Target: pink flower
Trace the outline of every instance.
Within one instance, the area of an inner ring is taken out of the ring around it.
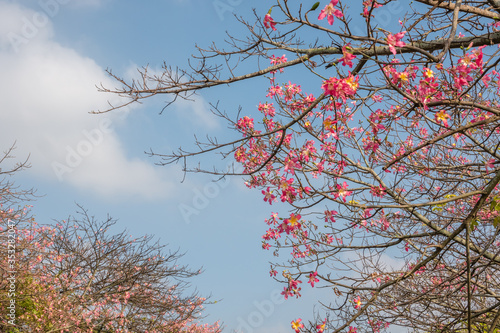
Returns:
[[[353,300],[355,310],[356,309],[357,309],[361,308],[361,304],[362,304],[360,297],[359,296]]]
[[[289,219],[284,219],[282,224],[280,226],[281,232],[285,232],[288,234],[298,229],[301,229],[302,225],[300,221],[301,217],[301,215],[300,214],[294,215],[296,214],[292,213]]]
[[[270,59],[270,63],[275,66],[287,62],[287,59],[285,55],[284,55],[281,57],[275,57],[273,54]],[[280,68],[280,73],[284,72],[283,71],[283,68]],[[276,72],[277,71],[272,71],[269,73],[275,74]],[[274,82],[274,79],[271,79],[272,83]]]
[[[385,188],[381,185],[373,187],[370,190],[370,192],[373,196],[382,198],[383,197],[385,196],[386,192],[385,193]]]
[[[284,168],[285,172],[291,173],[292,175],[296,173],[294,171],[295,169],[299,169],[302,167],[301,166],[298,162],[298,157],[294,156],[291,153],[290,156],[286,157],[284,163]]]
[[[488,73],[487,75],[483,76],[483,78],[481,79],[483,83],[485,86],[486,87],[490,86],[489,85],[489,81],[490,83],[491,79]]]
[[[443,110],[441,110],[441,111],[435,114],[435,119],[438,123],[441,122],[443,123],[445,127],[448,127],[448,119],[451,117]]]
[[[286,63],[287,61],[286,55],[284,55],[280,57],[275,57],[273,54],[270,59],[270,63],[273,65],[277,65],[282,63]]]
[[[482,68],[483,64],[483,54],[482,49],[486,46],[484,45],[476,49],[471,52],[473,53],[472,58],[475,59],[475,63],[478,68]]]
[[[300,223],[301,215],[299,214],[295,215],[293,212],[290,216],[291,217],[287,220],[290,222],[288,222],[291,227],[294,228],[301,225]]]
[[[351,60],[355,59],[357,57],[351,53],[350,54],[347,50],[347,47],[349,47],[349,44],[348,44],[342,47],[342,49],[343,57],[339,59],[339,62],[342,62],[343,67],[344,66],[348,65],[351,69],[353,65],[353,64]]]
[[[237,123],[237,128],[241,130],[246,130],[250,129],[250,130],[254,128],[253,118],[249,118],[248,116],[244,116],[244,117],[239,119]]]
[[[337,91],[339,86],[339,82],[340,80],[334,77],[332,77],[327,80],[324,81],[322,87],[325,93],[325,95],[332,95],[336,94]]]
[[[348,186],[346,182],[345,183],[344,181],[342,186],[338,184],[336,186],[338,191],[334,194],[335,199],[341,197],[345,203],[346,201],[346,196],[348,196],[352,194],[352,191],[348,191]]]
[[[281,86],[277,85],[275,86],[271,86],[268,90],[268,95],[267,93],[266,97],[273,97],[277,94],[281,96],[284,94]]]
[[[292,321],[291,323],[292,327],[295,331],[296,333],[300,332],[300,328],[302,328],[305,326],[301,323],[301,318],[299,318],[295,321]]]
[[[290,288],[284,287],[284,289],[281,293],[281,295],[284,295],[284,298],[287,299],[288,299],[289,296],[293,296],[293,292],[289,289]]]
[[[401,40],[406,32],[407,31],[403,31],[394,35],[393,34],[389,34],[387,37],[387,42],[391,51],[393,55],[396,55],[396,51],[395,47],[402,47],[406,45],[405,43],[401,41]]]
[[[322,323],[323,324],[319,324],[316,326],[317,332],[318,333],[323,333],[326,325],[326,320],[327,322],[326,318]]]
[[[324,91],[325,95],[330,95],[336,98],[340,98],[345,103],[348,97],[353,96],[356,92],[359,85],[358,81],[359,77],[354,77],[350,75],[346,78],[342,79],[338,79],[334,77],[329,78],[329,79],[324,81],[322,87]]]
[[[288,190],[287,189],[292,186],[294,180],[295,179],[291,178],[287,180],[284,176],[282,176],[280,184],[280,188],[284,190]]]
[[[385,216],[385,215],[380,219],[380,223],[382,223],[381,229],[384,231],[388,229],[390,227],[390,223]]]
[[[284,291],[280,293],[283,295],[284,295],[285,299],[288,299],[289,296],[296,296],[298,299],[301,295],[300,292],[301,288],[299,287],[298,286],[299,283],[302,283],[302,281],[296,280],[294,280],[289,277],[289,283],[288,287],[284,287]]]
[[[236,160],[236,161],[241,163],[245,161],[247,158],[246,152],[244,147],[240,147],[235,151],[234,156]]]
[[[302,283],[302,281],[298,280],[294,280],[290,278],[289,281],[289,288],[293,291],[297,291],[301,289],[298,286],[299,283]]]
[[[308,284],[309,282],[311,285],[311,287],[314,287],[314,284],[317,282],[319,282],[319,279],[317,277],[317,271],[316,271],[312,273],[310,273],[309,278]]]
[[[276,239],[280,237],[280,235],[278,231],[274,229],[270,228],[266,233],[266,234],[261,237],[266,240]]]
[[[367,0],[363,2],[363,7],[364,7],[362,16],[368,19],[368,17],[369,13],[372,8],[377,8],[382,6],[382,5],[373,0]],[[373,18],[373,15],[372,16]]]
[[[327,17],[328,22],[331,26],[332,25],[334,21],[334,15],[338,18],[342,18],[343,17],[343,13],[339,10],[334,8],[335,4],[336,6],[338,2],[338,0],[331,0],[329,4],[325,6],[325,7],[320,13],[318,17],[319,21]]]
[[[264,201],[269,203],[271,206],[273,201],[276,201],[276,196],[272,194],[271,190],[270,192],[270,187],[267,187],[267,190],[262,190],[262,194],[264,195]]]
[[[491,159],[485,162],[486,173],[487,171],[488,173],[489,168],[494,168],[494,162],[497,161],[493,158],[491,158]]]
[[[284,96],[285,101],[291,101],[295,96],[301,92],[301,87],[300,85],[292,84],[289,80],[288,84],[285,84],[285,93],[284,91],[285,96],[285,98]]]
[[[357,333],[357,328],[355,327],[350,326],[349,329],[348,333]]]
[[[266,28],[270,28],[274,31],[278,29],[275,28],[276,23],[273,19],[269,13],[265,15],[263,23]]]
[[[334,210],[327,210],[324,212],[325,216],[325,222],[332,221],[330,222],[335,222],[335,220],[334,216],[338,214],[339,213]]]

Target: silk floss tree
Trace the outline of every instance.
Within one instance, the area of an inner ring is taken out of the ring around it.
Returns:
[[[34,190],[21,190],[6,178],[29,166],[26,161],[10,167],[4,160],[11,158],[12,147],[0,159],[0,166],[8,166],[0,169],[0,175],[5,178],[0,181],[0,240],[3,245],[0,250],[0,302],[2,310],[0,314],[0,331],[7,333],[32,332],[96,332],[219,333],[221,329],[219,323],[207,324],[200,323],[204,306],[210,303],[208,299],[188,292],[188,279],[201,273],[178,264],[182,255],[177,251],[169,251],[150,235],[133,240],[125,231],[113,234],[109,231],[117,221],[109,217],[103,221],[97,220],[80,207],[79,214],[54,225],[38,225],[25,203],[35,198]]]
[[[499,84],[500,3],[496,1],[374,1],[355,2],[335,0],[314,3],[277,0],[268,12],[255,11],[255,20],[238,19],[249,30],[246,38],[230,38],[228,50],[213,46],[208,49],[199,48],[199,66],[186,69],[166,67],[161,75],[150,73],[145,67],[140,72],[143,78],[129,82],[111,73],[120,86],[116,88],[102,87],[102,91],[115,93],[129,98],[127,105],[162,94],[172,96],[172,103],[207,88],[224,85],[228,89],[238,89],[238,82],[251,80],[269,85],[257,108],[259,116],[223,113],[216,104],[212,112],[225,118],[238,136],[232,141],[221,143],[215,140],[197,143],[197,151],[153,152],[164,165],[218,151],[242,165],[248,187],[262,192],[263,199],[273,207],[289,207],[286,214],[271,213],[263,232],[262,247],[280,256],[280,260],[271,266],[270,275],[283,284],[283,298],[300,297],[311,288],[324,288],[330,295],[315,317],[290,318],[292,332],[383,332],[396,325],[414,332],[500,332],[500,170],[499,165],[500,125]],[[238,71],[239,60],[267,65],[248,72]],[[220,170],[219,175],[238,174],[233,170]],[[395,259],[398,265],[387,265],[387,258]],[[188,171],[209,171],[185,166]]]

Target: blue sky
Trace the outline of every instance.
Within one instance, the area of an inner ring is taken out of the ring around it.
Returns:
[[[200,96],[192,103],[181,103],[167,110],[161,117],[159,113],[165,97],[123,111],[93,116],[89,111],[106,108],[107,101],[117,101],[116,97],[97,92],[95,85],[102,83],[110,88],[116,84],[104,73],[107,67],[123,77],[133,77],[136,67],[148,64],[153,69],[158,69],[164,61],[173,66],[185,67],[187,58],[196,51],[193,45],[207,46],[213,41],[222,42],[226,30],[236,35],[245,33],[230,12],[249,17],[254,2],[239,0],[170,0],[149,2],[105,0],[0,1],[0,85],[3,92],[0,117],[0,134],[3,151],[16,141],[15,157],[18,161],[28,157],[32,167],[15,177],[18,185],[37,189],[38,198],[32,208],[39,223],[50,223],[53,219],[60,220],[75,212],[77,203],[82,205],[97,217],[105,218],[108,213],[119,220],[116,230],[127,228],[132,235],[154,234],[171,247],[187,252],[182,262],[196,268],[203,265],[205,272],[192,283],[202,295],[210,295],[219,302],[207,308],[207,322],[222,320],[230,333],[239,327],[243,333],[290,332],[290,321],[298,317],[312,318],[312,297],[284,302],[276,295],[284,288],[268,277],[270,254],[261,250],[261,235],[266,231],[264,220],[271,211],[258,192],[246,189],[241,179],[233,178],[224,183],[213,183],[210,176],[189,174],[182,184],[183,175],[178,165],[159,167],[143,152],[152,148],[159,152],[168,152],[181,146],[188,148],[192,146],[193,134],[220,133],[222,138],[227,125],[210,115],[207,103],[221,97],[222,88]],[[244,84],[223,95],[226,111],[236,110],[239,103],[247,110],[254,110],[264,90]],[[222,163],[212,156],[203,158],[204,163]],[[250,89],[255,92],[254,97],[244,99]],[[268,8],[259,8],[264,14]]]

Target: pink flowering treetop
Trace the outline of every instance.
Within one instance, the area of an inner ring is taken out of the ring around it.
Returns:
[[[186,279],[198,275],[200,271],[191,271],[187,267],[178,265],[177,261],[181,256],[176,252],[164,252],[164,246],[152,241],[152,235],[133,240],[123,232],[112,236],[108,230],[116,222],[110,218],[103,222],[96,221],[82,209],[78,218],[71,218],[56,225],[39,226],[29,215],[29,206],[19,211],[11,208],[24,193],[10,191],[9,184],[1,183],[2,202],[0,206],[0,238],[3,244],[9,244],[9,240],[15,240],[15,254],[10,253],[8,245],[1,248],[0,277],[5,282],[15,276],[14,289],[10,282],[0,284],[0,303],[3,310],[0,314],[0,331],[8,333],[25,332],[115,332],[220,333],[219,324],[200,324],[199,319],[204,305],[208,303],[207,299],[194,295],[185,295]],[[8,309],[15,300],[15,307]]]
[[[493,1],[442,2],[430,0],[419,0],[415,6],[399,1],[334,1],[309,4],[284,0],[273,3],[273,17],[281,23],[270,35],[271,21],[258,10],[255,24],[245,21],[249,35],[231,41],[232,50],[200,49],[204,67],[193,70],[166,70],[164,82],[144,71],[142,82],[155,82],[157,89],[126,83],[116,76],[122,87],[103,91],[129,96],[133,102],[164,93],[176,98],[211,87],[230,85],[230,89],[238,89],[238,81],[252,80],[267,87],[256,91],[260,99],[253,110],[240,115],[223,112],[215,108],[213,112],[226,118],[236,135],[232,142],[196,142],[198,150],[176,152],[172,154],[152,153],[165,164],[216,151],[240,164],[248,187],[259,191],[264,201],[272,206],[263,229],[262,248],[280,258],[270,268],[271,277],[283,284],[282,296],[287,299],[299,299],[315,288],[321,288],[331,301],[314,314],[291,318],[291,332],[384,332],[393,324],[421,332],[494,332],[500,330],[500,146],[500,81],[498,53],[500,34],[497,21],[500,11]],[[250,72],[237,71],[228,58],[252,59],[261,66]],[[232,170],[206,171],[222,175],[239,173]]]

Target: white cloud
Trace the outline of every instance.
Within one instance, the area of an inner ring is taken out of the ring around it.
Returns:
[[[29,9],[10,3],[0,1],[0,46],[1,50],[8,49],[15,51],[19,51],[21,47],[29,43],[34,44],[42,40],[46,40],[53,36],[53,31],[49,15],[42,11],[37,11]]]
[[[167,195],[173,186],[163,177],[167,170],[153,167],[150,161],[129,158],[116,133],[111,128],[123,120],[123,113],[115,112],[103,115],[89,115],[89,110],[106,109],[110,96],[97,92],[95,85],[101,82],[108,87],[114,84],[94,61],[58,44],[51,39],[53,32],[50,20],[36,25],[37,12],[15,4],[0,1],[0,42],[0,87],[2,94],[0,101],[0,140],[5,146],[0,149],[5,150],[12,142],[17,141],[15,155],[21,158],[30,154],[31,172],[44,179],[64,181],[74,186],[106,196],[131,195],[147,198]],[[36,29],[29,30],[30,21]]]

